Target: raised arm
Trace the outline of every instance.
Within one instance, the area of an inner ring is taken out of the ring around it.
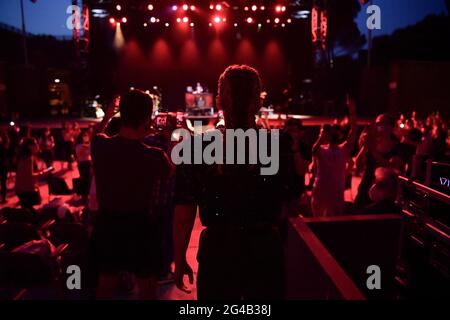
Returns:
[[[350,119],[350,131],[347,140],[341,145],[346,153],[348,156],[351,152],[355,143],[357,136],[358,130],[357,126],[356,111],[356,106],[354,100],[352,100],[347,94],[347,106],[349,111]]]
[[[184,275],[188,276],[190,284],[192,285],[194,280],[193,277],[193,272],[186,259],[186,254],[195,220],[197,207],[193,204],[177,204],[175,208],[173,226],[174,254],[175,270],[175,283],[178,288],[186,293],[190,293],[192,291],[186,287],[184,283]]]
[[[325,142],[326,136],[326,132],[325,134],[323,127],[320,132],[319,136],[317,140],[313,146],[312,148],[312,152],[313,156],[316,156],[319,150],[321,145]]]
[[[101,133],[104,133],[110,121],[118,111],[118,107],[120,99],[120,97],[115,97],[108,107],[107,109],[104,117],[100,124],[97,125],[94,129],[94,135]]]

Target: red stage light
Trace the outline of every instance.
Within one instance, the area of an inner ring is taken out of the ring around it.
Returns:
[[[246,11],[250,10],[249,9],[247,6],[243,9]]]
[[[172,6],[172,11],[177,11],[178,7],[175,5]]]
[[[268,19],[266,21],[269,25],[271,21],[272,20]]]
[[[287,23],[291,23],[293,21],[290,19],[291,18],[287,19]]]
[[[196,7],[193,5],[191,5],[190,8],[191,11],[195,11]]]
[[[176,20],[178,24],[179,23],[181,22],[181,18],[177,18]]]
[[[216,5],[216,10],[219,11],[223,10],[222,9],[222,6],[219,4]]]
[[[189,18],[187,17],[183,17],[183,22],[185,23],[189,22]]]
[[[221,22],[221,18],[219,16],[215,16],[214,18],[214,22],[218,24],[219,23]]]
[[[246,19],[247,23],[249,23],[249,24],[253,22],[253,18],[249,17]]]
[[[279,23],[280,19],[279,18],[275,18],[274,22],[277,24]]]
[[[185,3],[182,7],[184,11],[187,11],[189,8],[190,7],[186,4]]]
[[[265,6],[261,6],[260,9],[260,10],[264,11],[265,10]]]
[[[151,4],[150,3],[147,7],[148,10],[151,11],[154,9],[153,5]]]
[[[165,23],[165,27],[169,27],[171,25],[169,23]]]
[[[120,20],[124,23],[127,23],[127,19],[128,18],[124,17]]]
[[[116,5],[116,9],[117,11],[121,11],[122,7],[121,9],[121,5]]]
[[[282,6],[281,9],[282,12],[285,12],[286,11],[286,7],[284,6]]]
[[[151,17],[150,20],[151,23],[155,23],[156,22],[156,18],[155,17]]]
[[[109,21],[111,24],[115,24],[116,22],[114,18],[112,16],[109,20]]]
[[[190,24],[190,27],[194,27],[194,23],[192,21]]]
[[[214,5],[212,3],[210,6],[210,10],[213,10],[214,9]]]
[[[279,5],[277,5],[275,9],[275,10],[277,13],[281,12],[281,6]]]
[[[257,10],[257,6],[255,5],[254,5],[250,8],[252,8],[252,11],[256,11]]]

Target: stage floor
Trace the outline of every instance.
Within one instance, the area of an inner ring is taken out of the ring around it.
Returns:
[[[21,127],[29,125],[32,129],[42,129],[47,127],[52,128],[60,128],[65,120],[72,123],[77,122],[82,129],[94,124],[101,122],[101,119],[75,117],[71,118],[67,117],[62,118],[56,117],[50,118],[29,119],[21,119],[14,124]],[[268,118],[270,125],[279,126],[289,118],[293,118],[301,120],[304,126],[321,126],[325,124],[333,124],[336,118],[307,115],[296,115],[276,114],[268,115]],[[367,126],[371,121],[371,119],[363,118],[358,118],[357,122],[359,126]],[[4,121],[0,123],[0,127],[3,128],[10,126],[10,122]]]

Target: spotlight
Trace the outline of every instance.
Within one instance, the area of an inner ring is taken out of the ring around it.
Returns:
[[[238,24],[236,23],[234,23],[234,27],[238,27]]]
[[[60,83],[60,79],[57,78],[55,79],[54,80],[55,83]]]
[[[116,5],[116,9],[117,11],[121,11],[122,8],[121,5]]]
[[[15,126],[15,122],[13,121],[11,121],[10,124],[10,126]]]
[[[262,26],[262,24],[260,22],[258,25],[258,28],[261,28]]]
[[[178,7],[175,5],[172,6],[172,11],[177,11]]]
[[[213,26],[212,25],[211,21],[209,24],[209,27]]]
[[[226,22],[226,18],[222,18],[222,21],[225,22]]]
[[[285,25],[283,22],[281,25],[284,29]]]
[[[221,22],[221,18],[219,16],[215,16],[214,18],[214,22],[217,24]]]
[[[266,21],[269,25],[271,21],[272,20],[268,19]]]
[[[115,24],[116,22],[116,21],[112,16],[109,20],[110,24]]]
[[[149,25],[146,23],[144,23],[143,26],[146,27]]]
[[[190,8],[191,11],[195,11],[196,7],[193,5],[191,5]]]
[[[249,17],[246,19],[247,23],[251,24],[253,22],[253,18]]]
[[[189,8],[190,7],[186,4],[185,3],[182,7],[184,11],[187,11]]]
[[[121,19],[122,23],[127,23],[127,21],[128,21],[126,17],[124,17]]]
[[[255,5],[254,5],[251,7],[252,11],[256,11],[257,10],[257,6]]]
[[[184,23],[188,23],[189,22],[189,18],[187,17],[183,17],[183,21]]]
[[[176,20],[178,24],[179,23],[181,22],[181,18],[177,18]]]
[[[287,23],[291,23],[293,21],[290,19],[291,18],[287,19]]]
[[[169,23],[165,23],[165,27],[169,27],[171,25]]]
[[[194,27],[194,23],[192,21],[190,24],[190,27]]]
[[[214,9],[214,5],[212,3],[210,6],[210,10],[213,10]]]
[[[217,11],[221,11],[222,9],[222,5],[221,4],[217,4],[215,8],[216,8]]]
[[[275,7],[275,11],[278,13],[282,12],[280,11],[282,10],[280,5],[278,5]]]
[[[150,3],[147,7],[148,10],[151,11],[154,9],[153,5],[151,4]]]
[[[266,10],[265,9],[265,6],[261,6],[260,9],[262,11]]]
[[[250,10],[249,9],[247,6],[243,9],[246,11]]]
[[[281,9],[282,12],[285,12],[286,11],[286,7],[284,6],[282,6]]]
[[[155,17],[151,17],[150,20],[151,23],[155,23],[156,22],[156,18]]]
[[[274,21],[277,25],[278,24],[280,20],[279,18],[275,18]]]

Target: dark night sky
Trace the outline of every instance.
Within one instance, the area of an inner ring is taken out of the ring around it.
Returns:
[[[421,20],[426,16],[430,14],[439,14],[446,11],[444,0],[374,0],[374,4],[380,5],[382,16],[382,30],[374,32],[374,36],[382,34],[390,34],[396,29],[404,27],[415,23]],[[71,31],[66,28],[66,20],[68,16],[66,12],[67,7],[71,4],[71,0],[37,0],[36,4],[28,0],[24,0],[27,26],[28,31],[35,34],[48,34],[60,36],[71,36]],[[20,0],[2,0],[0,3],[0,22],[20,28]],[[359,14],[357,20],[358,25],[362,33],[366,33],[365,23],[367,16],[364,7]]]

